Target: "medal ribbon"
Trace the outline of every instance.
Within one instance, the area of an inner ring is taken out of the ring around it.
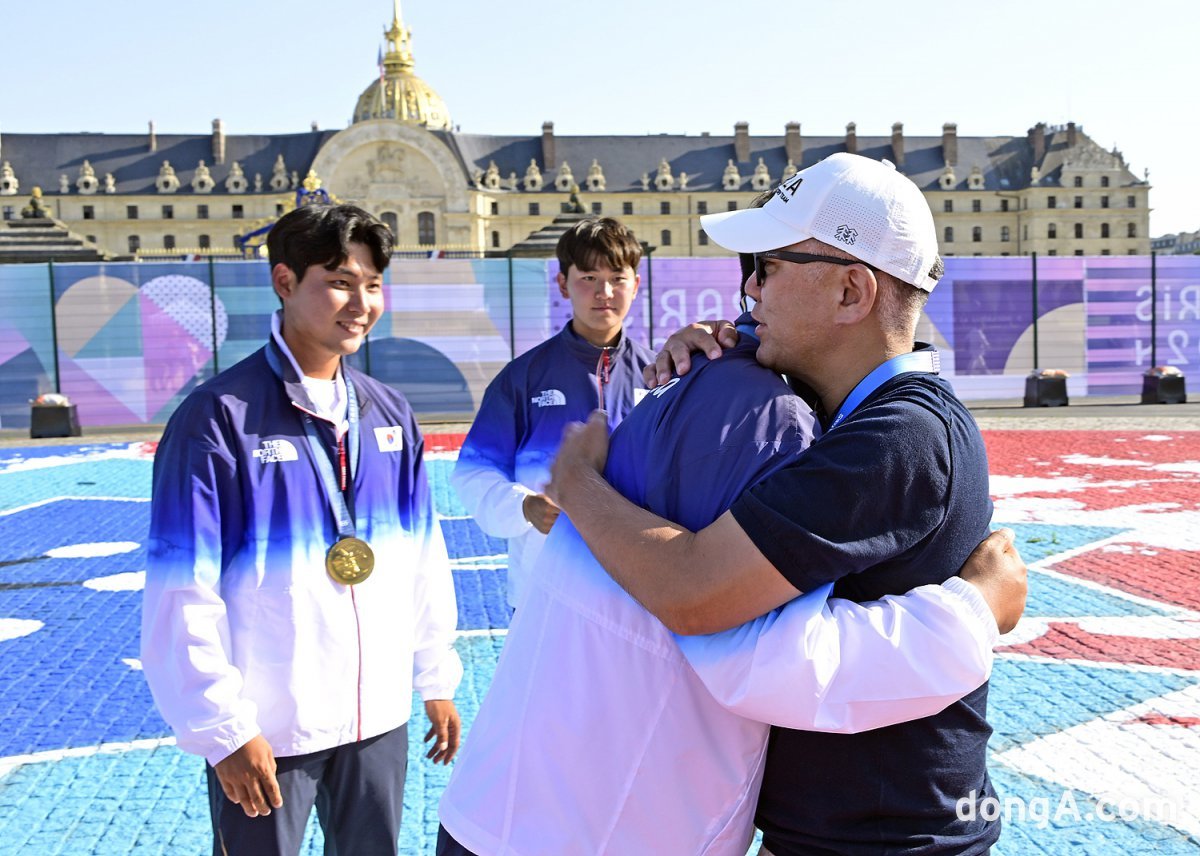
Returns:
[[[887,381],[903,373],[922,372],[937,374],[940,368],[940,358],[936,350],[931,345],[922,345],[920,349],[891,358],[877,367],[856,385],[839,409],[828,430],[832,430],[844,421],[866,398]]]
[[[339,538],[356,537],[355,518],[346,501],[346,497],[313,420],[319,417],[294,402],[292,403],[304,412],[304,425],[315,465],[324,487],[337,525]],[[347,392],[347,439],[349,455],[349,476],[352,483],[358,460],[359,444],[359,411],[355,389],[349,379],[344,379]],[[269,344],[265,351],[267,361],[274,373],[282,380],[284,376],[281,361]],[[346,461],[339,456],[339,463],[343,473],[342,484],[345,480]]]

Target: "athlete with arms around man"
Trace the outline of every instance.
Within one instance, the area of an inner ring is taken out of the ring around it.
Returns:
[[[991,514],[985,450],[976,425],[947,383],[938,378],[931,348],[914,348],[913,335],[923,302],[941,274],[932,215],[919,189],[890,165],[851,154],[837,154],[787,180],[763,208],[705,217],[704,227],[716,242],[736,251],[756,254],[756,276],[747,291],[756,301],[757,361],[814,389],[823,432],[804,455],[746,490],[712,525],[688,529],[631,504],[603,480],[607,434],[598,418],[567,433],[549,490],[611,576],[670,628],[684,634],[712,633],[734,627],[831,582],[834,595],[866,601],[951,577],[986,533]],[[773,728],[756,820],[768,851],[778,856],[817,853],[980,854],[1000,837],[999,822],[958,820],[954,806],[961,796],[993,796],[986,768],[986,683],[935,715],[851,736]]]
[[[272,287],[282,303],[266,346],[192,392],[170,419],[155,457],[148,562],[142,622],[142,660],[151,691],[180,748],[205,758],[215,855],[297,854],[314,803],[326,838],[326,853],[396,854],[402,812],[412,692],[421,694],[435,743],[426,757],[448,764],[459,746],[459,719],[452,699],[463,669],[452,646],[457,614],[447,553],[431,502],[417,423],[404,396],[345,364],[383,312],[383,272],[389,263],[393,236],[362,208],[343,206],[304,206],[280,218],[268,236]]]
[[[585,418],[596,407],[607,411],[609,427],[616,427],[645,392],[641,371],[654,360],[652,351],[627,336],[622,326],[638,292],[641,246],[629,229],[612,218],[587,218],[572,226],[559,239],[556,250],[559,267],[557,282],[561,295],[572,303],[572,318],[558,334],[510,362],[488,386],[473,424],[464,442],[450,482],[468,511],[487,534],[509,539],[508,598],[510,608],[518,606],[527,577],[560,510],[542,493],[565,425]]]

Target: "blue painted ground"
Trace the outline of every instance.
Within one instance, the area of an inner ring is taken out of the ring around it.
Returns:
[[[0,628],[10,619],[42,622],[42,629],[16,638],[0,638],[0,760],[26,754],[168,737],[136,665],[140,590],[97,591],[83,582],[144,570],[150,462],[136,457],[88,459],[123,447],[56,447],[0,452]],[[201,854],[211,848],[201,762],[168,746],[28,762],[0,778],[0,854]],[[1021,660],[999,660],[991,685],[992,752],[1001,751],[1194,683],[1193,677]],[[462,629],[502,632],[507,626],[504,543],[485,536],[465,514],[447,485],[450,461],[436,455],[429,463],[433,489],[453,562]],[[1195,853],[1200,845],[1172,828],[1151,822],[1011,821],[995,853]],[[1143,615],[1160,611],[1034,572],[1028,614],[1046,616]],[[437,802],[448,773],[425,762],[417,742],[411,750],[402,844],[404,854],[431,854]],[[493,673],[504,635],[486,633],[459,638],[458,647],[467,668],[458,705],[468,729]],[[1052,527],[1016,525],[1023,555],[1030,562],[1103,539],[1120,530],[1093,527]],[[1003,795],[1059,800],[1060,787],[993,763],[992,776]],[[95,558],[50,557],[54,549],[93,542],[128,543],[122,552]],[[321,853],[321,835],[314,827],[304,852]],[[1080,812],[1086,812],[1087,795],[1078,794]],[[60,465],[24,469],[61,458]],[[414,740],[425,730],[414,726]]]

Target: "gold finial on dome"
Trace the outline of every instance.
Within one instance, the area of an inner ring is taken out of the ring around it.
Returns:
[[[380,76],[360,95],[354,113],[354,122],[381,119],[392,119],[434,130],[451,130],[452,125],[445,103],[433,89],[414,73],[414,63],[411,45],[412,31],[403,24],[399,0],[394,0],[394,11],[392,23],[384,32],[386,40],[386,51],[381,58]]]

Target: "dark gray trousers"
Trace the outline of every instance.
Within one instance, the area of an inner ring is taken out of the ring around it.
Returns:
[[[240,806],[227,799],[212,767],[206,764],[210,810],[214,835],[213,856],[294,856],[298,854],[311,811],[315,804],[325,840],[324,856],[397,856],[407,764],[408,737],[407,725],[363,741],[305,755],[277,758],[277,776],[284,804],[266,817],[248,818]]]

